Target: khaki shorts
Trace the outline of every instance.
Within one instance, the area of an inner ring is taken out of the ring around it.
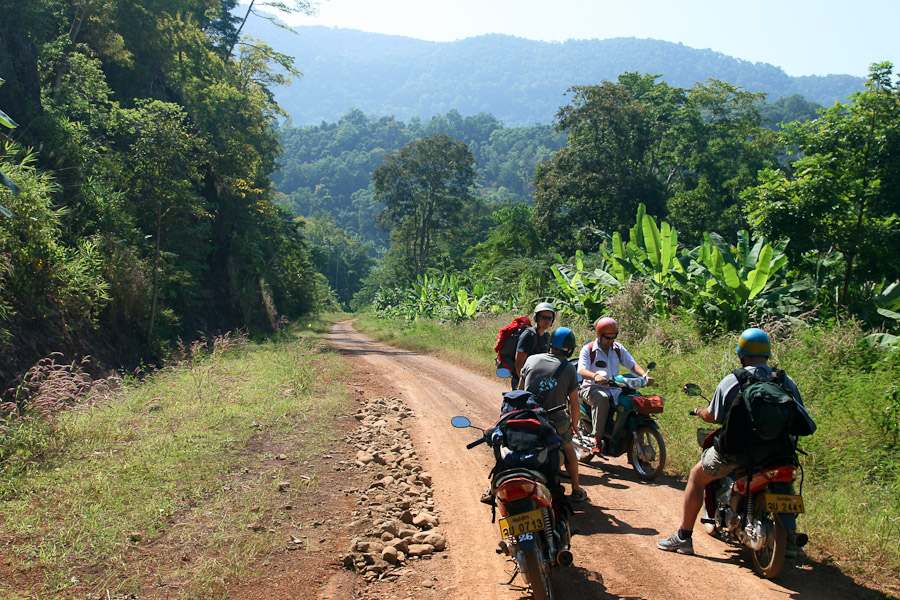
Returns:
[[[706,474],[715,479],[722,478],[737,469],[739,465],[734,456],[720,454],[714,447],[711,446],[703,451],[701,457],[701,466]]]
[[[549,423],[554,426],[558,434],[562,439],[563,445],[572,443],[573,439],[571,428],[571,420],[568,411],[560,411],[549,416]]]

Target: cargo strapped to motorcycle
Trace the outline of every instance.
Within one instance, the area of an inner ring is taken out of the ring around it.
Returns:
[[[548,487],[553,495],[563,494],[557,476],[559,469],[559,454],[556,450],[560,447],[561,440],[555,428],[545,417],[543,409],[525,409],[505,413],[486,433],[494,451],[495,464],[488,476],[492,481],[495,475],[511,469],[526,469],[540,472],[546,478]]]
[[[653,414],[662,413],[664,408],[664,398],[660,396],[638,396],[636,395],[631,397],[632,404],[635,411],[639,414]]]

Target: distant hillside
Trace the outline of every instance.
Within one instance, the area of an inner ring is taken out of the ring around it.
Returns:
[[[305,74],[288,88],[275,89],[276,99],[289,113],[296,125],[314,125],[336,121],[354,107],[372,116],[393,116],[405,121],[417,116],[424,119],[455,109],[465,116],[489,112],[509,127],[551,123],[558,108],[568,102],[564,92],[572,85],[595,84],[629,71],[661,74],[666,82],[685,88],[714,77],[753,91],[767,92],[769,102],[795,93],[826,106],[847,99],[853,91],[860,90],[865,79],[846,75],[791,77],[768,63],[753,63],[709,50],[699,50],[679,44],[649,39],[623,38],[549,43],[496,34],[480,36],[455,42],[430,42],[409,38],[318,26],[296,27],[297,36],[256,18],[244,32],[265,40],[277,50],[295,57],[297,68]]]

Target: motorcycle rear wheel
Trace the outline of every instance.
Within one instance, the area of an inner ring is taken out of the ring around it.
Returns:
[[[654,479],[662,473],[666,460],[666,450],[664,441],[658,430],[648,426],[640,426],[628,449],[628,458],[640,479],[647,481]]]
[[[553,592],[550,579],[550,566],[544,542],[540,539],[536,539],[536,546],[534,550],[524,553],[522,557],[523,563],[522,567],[531,589],[534,600],[553,600]]]
[[[764,504],[760,503],[756,506],[755,514],[765,525],[768,533],[765,546],[757,551],[751,549],[751,557],[754,570],[765,579],[772,579],[779,574],[783,566],[787,541],[786,530],[778,515],[767,511]]]

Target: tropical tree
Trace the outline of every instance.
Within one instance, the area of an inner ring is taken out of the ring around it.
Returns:
[[[794,256],[812,253],[822,255],[834,249],[843,254],[843,272],[838,299],[838,305],[848,306],[869,281],[892,281],[900,277],[900,266],[895,255],[900,243],[900,148],[900,84],[891,81],[893,65],[886,63],[872,64],[865,91],[855,93],[850,104],[836,104],[815,120],[796,124],[786,129],[782,138],[788,149],[798,148],[801,157],[785,168],[764,170],[758,184],[744,192],[747,216],[755,231],[772,239],[791,238]]]
[[[382,202],[385,208],[378,218],[381,226],[392,234],[392,252],[400,252],[408,277],[413,278],[425,272],[436,242],[461,223],[465,210],[474,202],[471,190],[476,174],[474,169],[475,159],[465,144],[444,134],[437,134],[408,144],[398,151],[389,153],[373,174],[376,200]]]

